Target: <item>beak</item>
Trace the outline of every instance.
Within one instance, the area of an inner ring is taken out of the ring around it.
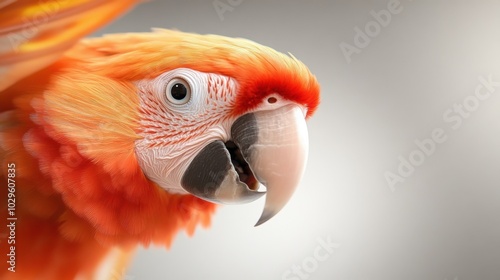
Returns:
[[[287,105],[276,110],[262,111],[249,114],[236,121],[232,128],[232,137],[241,150],[242,154],[249,164],[258,181],[267,188],[266,200],[263,212],[256,225],[257,226],[267,221],[279,212],[290,199],[301,179],[305,168],[308,152],[308,136],[304,113],[301,108],[295,105]]]
[[[230,204],[238,204],[253,201],[266,194],[266,200],[263,212],[256,226],[266,222],[280,211],[290,199],[301,179],[305,168],[308,152],[308,136],[304,110],[297,105],[287,105],[275,110],[260,111],[246,114],[235,121],[231,128],[231,145],[218,141],[212,142],[199,152],[187,168],[181,180],[182,187],[190,193],[203,199],[217,203]],[[257,191],[259,182],[266,187],[266,192]]]

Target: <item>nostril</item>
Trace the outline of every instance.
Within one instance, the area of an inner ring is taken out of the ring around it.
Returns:
[[[269,97],[267,101],[268,103],[273,104],[277,102],[277,99],[274,97]]]

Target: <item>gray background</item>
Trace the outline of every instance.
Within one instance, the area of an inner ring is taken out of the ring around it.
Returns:
[[[249,205],[220,207],[210,230],[199,229],[191,239],[182,232],[168,251],[163,248],[140,249],[123,279],[306,279],[299,276],[284,278],[284,273],[295,265],[307,265],[307,279],[374,280],[382,279],[431,280],[500,279],[500,109],[500,87],[477,106],[456,130],[442,118],[444,113],[473,94],[480,83],[478,77],[493,74],[493,81],[500,81],[500,1],[401,1],[402,12],[392,15],[390,23],[371,39],[370,43],[347,61],[338,45],[343,42],[354,45],[355,27],[362,29],[374,19],[370,12],[385,9],[390,1],[226,1],[237,5],[219,17],[211,1],[157,1],[142,3],[133,11],[96,34],[132,31],[147,31],[152,27],[175,28],[185,31],[249,38],[283,52],[290,52],[305,63],[318,78],[322,87],[322,103],[316,115],[309,121],[310,141],[310,158],[305,176],[293,198],[280,214],[261,227],[253,228],[263,206],[263,199]],[[383,175],[387,171],[397,173],[400,155],[407,159],[417,147],[413,141],[430,137],[435,128],[441,128],[448,137],[419,167],[392,191]],[[314,268],[312,259],[321,239],[329,238],[340,245]]]

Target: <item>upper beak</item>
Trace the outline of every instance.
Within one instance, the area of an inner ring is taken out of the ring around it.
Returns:
[[[275,110],[260,111],[246,114],[235,121],[231,128],[231,140],[236,144],[254,176],[260,183],[266,187],[266,192],[256,191],[254,186],[249,186],[241,181],[237,171],[231,161],[231,155],[222,141],[215,141],[205,147],[193,160],[182,177],[181,183],[184,189],[200,198],[219,203],[242,203],[252,201],[267,193],[266,200],[263,212],[256,225],[257,226],[267,221],[279,212],[289,200],[300,181],[305,168],[308,152],[308,136],[304,110],[297,105],[287,105]]]

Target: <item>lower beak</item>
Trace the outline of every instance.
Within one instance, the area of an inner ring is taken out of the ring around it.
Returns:
[[[231,137],[246,163],[238,163],[238,167],[242,164],[248,165],[246,177],[250,176],[266,187],[266,192],[258,192],[256,186],[248,186],[252,180],[241,180],[241,174],[235,168],[235,158],[230,153],[222,141],[215,141],[205,147],[193,160],[183,175],[181,184],[185,190],[203,199],[218,203],[243,203],[253,201],[266,193],[266,200],[263,212],[256,225],[257,226],[267,221],[279,212],[285,205],[291,197],[300,181],[305,168],[308,152],[308,136],[304,111],[298,105],[287,105],[275,110],[260,111],[247,114],[236,120],[231,129]]]

